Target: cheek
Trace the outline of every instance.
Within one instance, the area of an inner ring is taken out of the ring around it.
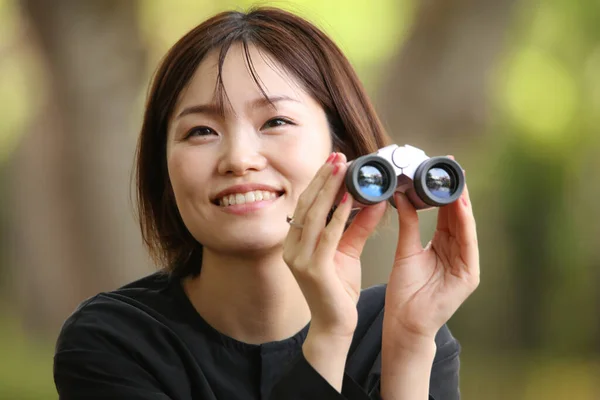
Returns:
[[[200,162],[200,160],[204,160],[201,155],[196,154],[190,149],[176,149],[170,153],[167,161],[168,171],[175,197],[178,204],[185,203],[185,199],[201,197],[207,186],[206,181],[210,172],[206,167],[206,161]]]
[[[296,200],[310,183],[327,158],[330,154],[332,149],[329,142],[325,142],[314,140],[297,140],[296,143],[287,146],[287,151],[279,154],[278,161],[281,171],[292,184],[293,196]]]

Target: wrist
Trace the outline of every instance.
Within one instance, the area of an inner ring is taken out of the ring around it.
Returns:
[[[356,323],[347,323],[343,325],[338,324],[324,323],[314,319],[310,323],[308,334],[308,336],[317,338],[321,341],[325,341],[329,340],[334,341],[338,340],[343,343],[350,342],[352,341],[356,327]]]
[[[305,359],[331,386],[341,393],[342,384],[345,365],[352,338],[342,337],[334,335],[330,333],[319,331],[311,331],[311,327],[302,347],[302,351]]]
[[[428,341],[423,341],[418,343],[412,342],[409,343],[401,341],[384,341],[382,343],[382,361],[391,360],[398,360],[400,359],[410,361],[422,360],[426,362],[433,361],[437,350],[437,347],[434,340]]]
[[[346,334],[340,334],[327,330],[320,329],[311,325],[307,334],[303,347],[309,347],[329,353],[342,353],[346,354],[350,347],[353,336]]]
[[[414,355],[426,355],[435,354],[436,350],[435,336],[430,336],[398,331],[395,332],[391,335],[384,332],[382,339],[382,349],[387,349],[392,352],[401,353],[404,355],[416,354]]]

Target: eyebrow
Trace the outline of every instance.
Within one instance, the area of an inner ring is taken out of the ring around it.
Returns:
[[[221,114],[219,107],[215,104],[203,104],[201,105],[195,105],[188,107],[184,108],[179,114],[176,119],[178,119],[190,114],[196,114],[219,115]],[[263,97],[253,100],[246,104],[249,109],[255,109],[264,107],[268,105],[272,105],[278,102],[286,101],[290,101],[298,103],[300,102],[296,99],[288,96],[282,95],[277,96],[269,97]]]

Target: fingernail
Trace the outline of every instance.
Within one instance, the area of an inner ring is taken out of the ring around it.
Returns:
[[[334,158],[336,154],[335,152],[332,152],[328,158],[327,157],[326,163],[327,163],[331,162]]]
[[[341,204],[346,202],[348,198],[348,194],[349,193],[345,192],[342,198],[340,204],[341,202]]]
[[[467,201],[465,197],[461,197],[461,200],[464,206],[467,206]]]
[[[452,155],[448,155],[449,158],[453,160],[455,160],[455,157]]]
[[[336,164],[334,167],[333,172],[332,170],[332,175],[336,175],[339,170],[339,164]]]
[[[339,158],[339,154],[337,153],[338,152],[334,153],[334,156],[332,160],[331,159],[331,163],[335,163],[338,158]]]

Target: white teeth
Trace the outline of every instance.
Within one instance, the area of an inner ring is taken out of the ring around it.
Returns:
[[[252,203],[258,201],[265,201],[277,199],[278,195],[276,193],[268,191],[257,190],[245,193],[244,194],[240,193],[228,195],[219,200],[219,205],[226,207],[226,206],[239,204]]]

